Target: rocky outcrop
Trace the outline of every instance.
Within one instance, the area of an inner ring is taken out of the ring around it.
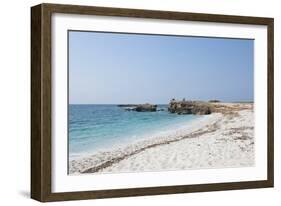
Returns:
[[[210,103],[198,101],[188,101],[184,100],[180,101],[177,101],[173,99],[174,100],[171,100],[168,107],[168,111],[172,113],[181,114],[189,114],[204,115],[211,114],[212,112],[212,106]]]
[[[128,111],[146,112],[153,112],[157,111],[157,105],[150,104],[146,103],[146,104],[130,105],[123,106],[117,105],[120,107],[126,107],[125,110]]]
[[[129,107],[127,108],[131,107],[135,107],[139,105],[137,104],[120,104],[116,106],[121,107]]]
[[[209,100],[210,103],[219,103],[220,101],[221,100],[212,99],[214,100]]]
[[[141,104],[136,106],[133,110],[139,112],[155,112],[157,109],[157,105],[148,104],[148,103],[146,104]]]

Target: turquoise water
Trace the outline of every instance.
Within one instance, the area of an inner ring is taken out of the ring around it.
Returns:
[[[124,108],[113,105],[69,105],[69,155],[72,156],[78,155],[82,153],[92,153],[98,150],[109,149],[117,145],[130,143],[149,135],[150,134],[158,132],[166,131],[177,128],[186,123],[200,117],[192,115],[182,115],[172,114],[167,111],[167,105],[162,105],[158,106],[158,109],[164,109],[164,111],[150,112],[145,112],[125,111]]]

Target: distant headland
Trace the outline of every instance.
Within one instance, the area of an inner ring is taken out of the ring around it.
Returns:
[[[213,109],[212,103],[218,103],[221,101],[217,100],[210,100],[209,102],[201,101],[196,101],[188,100],[182,99],[184,100],[177,100],[173,99],[169,102],[168,107],[168,111],[171,113],[179,114],[179,115],[183,114],[187,114],[206,115],[211,114]],[[156,109],[158,105],[154,104],[147,103],[143,104],[120,104],[116,106],[120,107],[124,107],[126,111],[147,112],[151,112],[160,111]],[[161,112],[164,109],[160,109]]]

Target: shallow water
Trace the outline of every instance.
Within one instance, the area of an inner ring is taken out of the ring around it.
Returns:
[[[81,154],[88,153],[93,153],[100,150],[106,150],[121,144],[128,144],[144,138],[148,138],[154,134],[161,132],[169,131],[177,128],[199,117],[194,115],[182,115],[172,114],[167,111],[167,105],[162,105],[158,106],[158,109],[164,109],[164,111],[150,112],[143,112],[127,111],[123,108],[116,105],[69,105],[69,156],[74,157]]]

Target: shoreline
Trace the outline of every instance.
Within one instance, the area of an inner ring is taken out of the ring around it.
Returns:
[[[221,109],[219,112],[211,114],[190,122],[190,124],[168,133],[157,136],[122,147],[107,151],[99,152],[92,155],[84,156],[80,158],[69,160],[69,172],[71,175],[93,173],[132,172],[155,171],[186,169],[208,168],[252,166],[254,165],[253,116],[253,111],[252,104],[223,103],[213,104]]]
[[[190,119],[187,119],[183,121],[177,123],[173,123],[168,126],[167,125],[163,126],[163,125],[159,128],[157,130],[153,129],[153,130],[146,131],[137,135],[136,138],[122,138],[118,143],[114,143],[113,145],[104,146],[97,148],[92,149],[96,152],[90,152],[86,151],[82,152],[74,152],[70,154],[69,155],[69,159],[70,161],[79,159],[92,156],[98,153],[114,151],[131,145],[140,144],[144,142],[148,141],[152,139],[166,138],[167,136],[176,135],[174,134],[180,132],[180,130],[192,129],[192,127],[196,126],[196,128],[199,127],[198,123],[203,121],[207,121],[206,119],[211,117],[211,115],[206,116],[194,115],[187,115],[190,116],[194,116]],[[125,137],[127,137],[126,134]]]

